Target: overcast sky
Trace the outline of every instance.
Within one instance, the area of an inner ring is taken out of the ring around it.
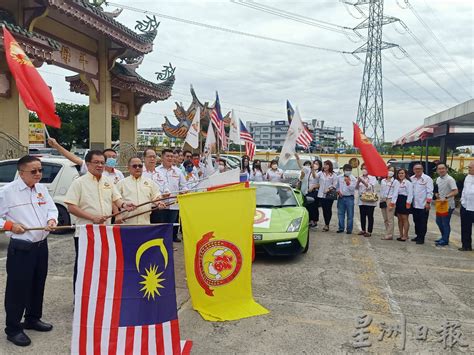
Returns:
[[[175,101],[183,102],[186,108],[190,103],[189,85],[193,85],[201,101],[214,101],[215,89],[219,91],[223,111],[234,109],[242,121],[266,121],[286,119],[286,100],[299,107],[303,119],[321,119],[332,125],[342,126],[346,140],[352,142],[351,122],[355,121],[364,66],[351,57],[337,53],[262,40],[200,27],[157,17],[161,23],[153,52],[147,55],[138,72],[147,79],[156,81],[155,72],[170,62],[176,67],[176,80],[171,98],[166,101],[145,105],[138,119],[139,127],[156,127],[163,123],[165,115],[172,119]],[[474,0],[409,0],[415,11],[448,51],[443,49],[410,9],[403,9],[397,4],[405,5],[405,0],[385,0],[385,14],[402,20],[433,56],[434,61],[399,24],[384,25],[384,40],[401,45],[419,66],[429,73],[440,85],[442,89],[397,50],[385,50],[383,60],[383,74],[388,78],[383,83],[386,140],[390,141],[423,123],[424,118],[469,99],[473,94],[473,14]],[[300,23],[223,0],[214,1],[198,0],[193,1],[115,0],[114,2],[142,9],[240,31],[308,45],[349,52],[363,45],[364,41],[352,42],[358,38]],[[306,1],[256,1],[259,3],[315,19],[353,28],[364,19],[353,18],[361,15],[351,7],[352,16],[339,0],[310,0]],[[41,69],[58,102],[88,103],[87,97],[71,93],[62,75],[71,75],[67,71],[45,65]],[[145,14],[124,10],[118,20],[132,28],[137,20],[145,19]],[[368,6],[361,6],[362,10],[368,15]],[[107,6],[106,11],[113,11],[115,6]],[[388,80],[402,88],[406,93],[391,84]],[[367,35],[367,30],[361,30],[361,34]]]

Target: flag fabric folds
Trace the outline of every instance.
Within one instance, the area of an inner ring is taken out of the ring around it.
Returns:
[[[253,160],[255,154],[256,146],[254,142],[254,140],[252,136],[248,131],[244,124],[240,121],[240,136],[241,140],[243,140],[245,144],[246,155],[248,155],[251,161],[252,160]]]
[[[253,300],[251,283],[252,264],[253,222],[256,203],[256,190],[251,188],[235,187],[206,192],[191,193],[179,196],[180,216],[183,230],[185,261],[188,288],[190,293],[193,307],[205,320],[212,321],[235,320],[265,314],[269,311]]]
[[[313,139],[313,137],[311,133],[308,129],[303,123],[303,129],[300,134],[297,138],[296,143],[301,146],[305,149],[308,149]],[[296,114],[301,118],[299,115],[299,112],[295,112],[290,103],[288,99],[287,102],[287,108],[288,122],[290,123],[290,127],[294,116]]]
[[[37,116],[44,124],[57,128],[61,128],[61,121],[55,112],[55,103],[51,91],[29,58],[5,26],[3,27],[4,49],[6,56],[6,61],[14,79],[20,96],[27,109],[36,112]]]
[[[194,149],[198,148],[199,146],[200,121],[200,117],[201,113],[200,107],[197,107],[196,110],[193,120],[188,130],[187,135],[185,141],[185,143],[187,143]]]
[[[240,145],[240,120],[236,115],[232,109],[229,136],[229,142],[231,141],[236,144]]]
[[[225,133],[225,129],[224,120],[222,115],[219,97],[218,92],[216,92],[216,100],[214,109],[212,110],[210,115],[212,121],[216,128],[219,140],[221,143],[221,149],[225,150],[227,146],[227,138]]]
[[[93,225],[79,226],[79,250],[71,350],[71,354],[119,354],[189,354],[192,343],[180,340],[175,287],[172,233],[173,224],[151,226],[117,226]]]
[[[295,151],[296,144],[300,144],[299,142],[303,139],[305,142],[306,149],[311,144],[312,138],[311,134],[307,130],[303,123],[297,106],[292,120],[289,128],[287,134],[285,141],[283,145],[279,159],[279,165],[282,166],[294,155]]]
[[[361,154],[368,172],[370,175],[378,177],[386,177],[388,173],[387,165],[378,152],[367,137],[363,133],[357,124],[353,123],[354,134],[353,141],[354,148],[358,148]]]

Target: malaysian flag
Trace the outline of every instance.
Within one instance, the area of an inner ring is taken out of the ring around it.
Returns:
[[[254,140],[252,136],[248,131],[242,121],[240,121],[240,138],[245,142],[246,156],[247,154],[252,161],[255,154],[256,144],[255,146]]]
[[[227,138],[225,132],[225,127],[223,118],[221,110],[218,93],[216,90],[216,100],[214,109],[211,112],[210,116],[213,123],[216,128],[216,129],[221,145],[220,145],[222,150],[225,150],[227,146]]]
[[[304,129],[298,137],[296,141],[297,144],[301,146],[305,149],[308,149],[313,139],[313,137],[311,133],[304,123],[303,124]],[[291,122],[295,114],[295,112],[288,99],[287,101],[287,109],[288,121],[291,125]]]
[[[190,353],[192,343],[188,341],[181,341],[177,313],[174,272],[172,236],[172,224],[151,226],[116,226],[94,225],[79,226],[79,248],[71,354],[169,354],[178,355]]]

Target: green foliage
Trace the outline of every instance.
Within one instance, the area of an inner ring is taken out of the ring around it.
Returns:
[[[62,145],[67,149],[70,150],[73,145],[78,148],[89,148],[89,107],[86,105],[63,103],[56,103],[56,111],[61,119],[62,124],[59,130],[48,126],[48,131],[51,137],[55,138]],[[119,140],[119,121],[116,119],[112,119],[112,141]],[[39,122],[39,121],[35,113],[30,113],[30,122]]]
[[[410,156],[413,152],[414,155],[419,157],[421,154],[426,155],[426,146],[412,147],[404,147],[406,148],[398,147],[392,147],[392,142],[387,142],[382,145],[382,154],[393,155],[400,155],[404,154],[406,156]],[[440,147],[428,147],[428,156],[440,156]]]

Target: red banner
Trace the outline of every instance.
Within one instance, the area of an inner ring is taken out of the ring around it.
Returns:
[[[359,149],[363,159],[369,175],[380,177],[386,177],[388,172],[387,166],[386,164],[376,149],[372,144],[368,138],[364,135],[359,127],[356,123],[353,123],[354,133],[354,147]]]
[[[59,129],[61,125],[61,121],[55,112],[55,103],[50,89],[34,66],[32,62],[8,30],[4,27],[3,29],[4,43],[6,58],[9,68],[15,80],[18,91],[21,98],[27,109],[36,112],[40,120],[45,124]]]

